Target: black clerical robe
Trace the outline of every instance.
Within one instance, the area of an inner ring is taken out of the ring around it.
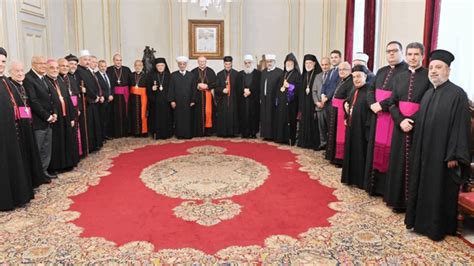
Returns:
[[[99,109],[99,103],[98,99],[101,94],[102,96],[101,89],[95,76],[90,70],[84,67],[79,65],[76,72],[76,75],[78,79],[78,83],[86,88],[85,99],[86,97],[86,110],[84,113],[84,120],[87,122],[83,124],[86,129],[85,133],[87,141],[88,151],[91,152],[99,149],[102,147],[103,139],[103,134],[101,126],[100,116]]]
[[[260,135],[263,139],[268,140],[273,140],[275,136],[275,127],[274,123],[276,106],[275,103],[276,98],[276,94],[279,89],[279,83],[283,70],[279,68],[276,68],[270,71],[268,69],[264,69],[262,72],[260,83]]]
[[[47,178],[42,168],[42,163],[40,158],[37,144],[32,125],[32,118],[25,117],[21,117],[16,120],[17,125],[19,142],[23,159],[25,173],[30,177],[31,183],[35,188],[45,183]],[[31,115],[31,110],[29,106],[29,101],[27,96],[25,87],[15,81],[10,79],[11,80],[6,80],[9,87],[9,91],[13,94],[18,109],[24,108],[24,110],[28,110],[29,115]]]
[[[245,71],[240,72],[242,88],[238,96],[239,124],[241,133],[243,138],[255,138],[259,130],[260,101],[260,86],[261,72],[255,68],[251,73],[245,73]],[[246,97],[244,95],[244,89],[248,88],[251,94]]]
[[[470,174],[470,166],[471,160],[470,151],[471,125],[468,102],[468,98],[463,89],[449,81],[435,88],[431,88],[426,91],[420,103],[420,109],[416,115],[416,122],[414,126],[414,133],[413,150],[411,158],[411,169],[410,173],[407,211],[405,221],[407,228],[414,228],[415,232],[425,235],[434,240],[442,240],[445,235],[455,235],[457,224],[457,212],[459,188],[462,183],[467,180]],[[448,169],[447,162],[453,160],[458,161],[459,167]]]
[[[130,86],[135,85],[130,83],[132,74],[131,70],[128,67],[124,66],[117,68],[113,66],[108,67],[106,72],[110,80],[111,85],[111,89],[114,99],[112,103],[112,107],[110,110],[110,118],[109,122],[111,127],[113,128],[112,137],[116,138],[125,137],[129,135],[130,130],[129,125],[130,125],[129,118],[128,109],[128,105],[130,94]]]
[[[232,69],[230,71],[222,70],[217,75],[217,84],[215,90],[215,96],[217,104],[217,123],[216,132],[218,137],[233,137],[239,134],[238,103],[238,97],[242,89],[240,74],[236,70]],[[224,93],[224,89],[228,89],[228,93]]]
[[[299,109],[298,115],[300,119],[299,121],[298,146],[303,148],[316,149],[320,146],[320,137],[318,123],[318,119],[315,108],[316,107],[313,99],[312,92],[312,88],[318,71],[317,69],[307,72],[305,71],[302,76],[302,85],[298,91],[299,105],[298,107]]]
[[[165,139],[170,138],[173,134],[173,114],[168,97],[170,86],[170,73],[166,71],[160,73],[154,70],[147,76],[147,90],[149,106],[149,131],[155,139]]]
[[[197,84],[195,75],[188,71],[183,74],[179,71],[174,71],[171,75],[169,92],[168,93],[168,101],[177,103],[174,112],[174,120],[175,136],[180,139],[189,139],[193,137],[192,126],[192,113],[196,97],[196,88]]]
[[[146,81],[146,76],[144,72],[136,73],[138,72],[133,72],[130,77],[130,82],[131,86],[130,91],[129,106],[129,110],[130,130],[132,135],[137,136],[146,136],[148,132],[148,121],[147,117],[148,103],[148,99],[146,91],[147,82]]]
[[[2,126],[0,126],[0,211],[7,211],[28,203],[34,196],[30,177],[26,174],[18,136],[18,129],[16,122],[18,115],[15,111],[16,107],[12,96],[5,85],[6,80],[2,75],[0,78],[0,121],[2,121]]]
[[[195,89],[197,89],[195,102],[196,101],[195,107],[193,109],[192,123],[193,125],[193,136],[200,137],[207,135],[213,134],[216,128],[216,101],[213,94],[215,89],[217,85],[217,78],[216,74],[212,68],[206,67],[203,71],[198,67],[191,71],[197,80],[197,84],[202,83],[207,84],[208,89],[204,90],[199,90],[196,85]]]
[[[378,112],[381,114],[376,114],[370,111],[367,122],[369,127],[367,154],[365,173],[365,190],[371,195],[384,195],[385,186],[386,172],[381,172],[378,170],[374,169],[374,152],[377,122],[377,118],[382,115],[389,115],[390,99],[388,98],[379,102],[382,107],[382,111]],[[377,101],[376,98],[376,90],[379,89],[386,92],[391,92],[393,87],[393,79],[399,74],[407,70],[408,66],[406,62],[403,61],[392,68],[389,66],[382,67],[377,73],[374,80],[367,93],[367,101],[369,106]],[[384,156],[383,162],[388,163],[389,159],[389,156]],[[381,154],[376,158],[382,158]],[[390,153],[389,149],[387,153]]]
[[[301,88],[301,75],[298,70],[293,69],[292,71],[285,71],[280,78],[278,89],[276,92],[276,98],[275,102],[276,108],[275,120],[274,122],[276,131],[275,132],[275,142],[287,144],[291,145],[295,145],[296,139],[297,122],[298,102],[298,92]],[[288,88],[283,87],[285,79],[289,84]]]
[[[77,165],[79,159],[76,142],[74,138],[73,127],[70,121],[74,121],[75,115],[75,111],[71,101],[69,92],[66,86],[59,78],[54,79],[46,76],[46,82],[48,85],[51,92],[52,103],[57,115],[57,121],[51,125],[52,129],[52,146],[51,159],[49,167],[49,171],[54,172],[68,170]]]
[[[391,146],[389,171],[387,172],[385,186],[384,200],[388,205],[400,211],[406,209],[406,193],[408,190],[408,182],[410,166],[409,159],[411,151],[412,139],[412,132],[404,133],[401,129],[400,124],[406,117],[415,121],[416,113],[416,109],[424,94],[430,85],[428,77],[428,70],[422,67],[413,72],[408,70],[399,74],[394,80],[394,86],[392,92],[392,96],[390,100],[390,110],[394,123],[394,127]]]
[[[85,116],[84,107],[87,103],[87,100],[83,98],[83,95],[81,91],[79,82],[76,73],[68,73],[66,77],[62,77],[62,79],[66,84],[70,86],[71,96],[71,100],[76,111],[75,126],[74,126],[77,137],[78,147],[78,151],[79,155],[83,157],[88,154],[87,145],[88,147],[86,136]]]
[[[346,125],[344,153],[343,167],[342,172],[341,182],[350,185],[354,185],[359,188],[363,188],[364,182],[364,174],[368,140],[367,139],[366,123],[369,112],[369,108],[367,104],[367,98],[368,86],[367,84],[358,89],[354,88],[350,94],[346,102],[349,103],[349,111],[346,116]]]
[[[353,87],[352,75],[350,75],[344,79],[340,80],[335,90],[333,101],[331,106],[327,106],[329,111],[328,124],[328,138],[325,157],[328,160],[332,163],[338,165],[342,165],[343,158],[336,158],[336,141],[337,131],[342,132],[338,127],[338,115],[342,115],[338,112],[344,112],[343,105],[341,108],[339,103],[343,103],[349,95]],[[340,107],[335,107],[334,104],[338,105]],[[341,130],[345,131],[345,127]]]

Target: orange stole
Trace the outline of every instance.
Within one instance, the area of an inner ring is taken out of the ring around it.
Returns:
[[[140,96],[141,100],[141,111],[142,129],[142,133],[146,133],[148,132],[147,125],[147,119],[146,115],[147,107],[147,99],[146,88],[142,87],[137,87],[133,86],[131,89],[131,94],[138,95]]]
[[[205,110],[205,128],[212,128],[212,95],[211,91],[207,90],[206,89],[204,96],[206,101]]]

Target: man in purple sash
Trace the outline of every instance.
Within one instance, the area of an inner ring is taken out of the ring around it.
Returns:
[[[410,166],[409,160],[411,152],[412,136],[412,131],[415,121],[416,113],[418,110],[420,102],[425,92],[429,87],[428,70],[422,67],[422,63],[424,52],[424,47],[421,43],[415,42],[409,44],[406,48],[406,60],[408,64],[408,70],[404,71],[394,78],[394,84],[392,92],[390,111],[394,124],[391,146],[389,169],[387,173],[385,186],[384,201],[397,212],[403,212],[406,207],[408,185],[408,181]]]
[[[394,78],[400,73],[405,72],[408,66],[403,59],[402,45],[397,41],[390,41],[386,47],[386,56],[388,65],[379,69],[376,76],[367,93],[367,101],[371,110],[367,121],[369,129],[366,163],[364,181],[364,189],[371,195],[383,195],[385,188],[385,176],[388,169],[393,123],[389,110],[390,102],[390,98],[392,91]]]
[[[113,57],[113,61],[114,65],[108,67],[106,72],[110,80],[113,95],[112,106],[110,110],[111,118],[109,122],[113,128],[112,137],[116,138],[129,136],[129,128],[128,105],[130,81],[132,74],[130,68],[122,65],[122,58],[120,54],[115,54]]]

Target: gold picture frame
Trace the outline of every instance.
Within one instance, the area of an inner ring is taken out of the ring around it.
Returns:
[[[219,59],[223,58],[224,54],[224,20],[188,20],[189,46],[189,57],[194,60],[200,56],[204,56],[210,59]]]

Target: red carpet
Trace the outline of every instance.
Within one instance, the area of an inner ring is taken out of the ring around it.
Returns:
[[[230,246],[263,245],[263,241],[269,236],[282,234],[295,237],[313,227],[329,226],[327,219],[335,213],[327,204],[338,200],[332,195],[333,189],[322,186],[319,182],[310,179],[306,173],[298,170],[299,165],[294,154],[287,150],[281,150],[274,146],[266,144],[245,142],[209,141],[190,141],[183,143],[146,146],[131,153],[125,153],[114,159],[113,167],[108,170],[112,173],[102,178],[99,185],[92,187],[86,192],[72,198],[74,202],[70,209],[81,213],[80,217],[72,222],[84,229],[81,237],[103,237],[120,245],[134,241],[147,241],[153,244],[157,251],[162,249],[195,248],[211,254]],[[229,198],[234,202],[242,206],[240,213],[231,219],[223,221],[213,226],[205,226],[192,222],[188,222],[175,216],[172,210],[186,200],[161,195],[145,186],[139,176],[143,169],[161,160],[188,154],[187,149],[204,145],[211,145],[227,148],[226,154],[250,158],[266,166],[271,173],[265,182],[254,190],[244,194]]]

